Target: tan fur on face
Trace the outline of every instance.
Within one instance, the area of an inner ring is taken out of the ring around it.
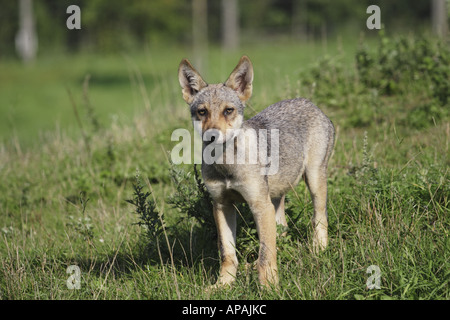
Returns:
[[[242,117],[238,114],[237,110],[228,103],[222,103],[219,108],[209,108],[207,105],[203,106],[208,112],[207,116],[203,117],[199,117],[199,119],[202,123],[202,133],[210,129],[214,129],[219,131],[223,136],[230,135],[230,131],[234,129],[239,129],[242,123]],[[225,114],[228,107],[235,109],[229,115]]]

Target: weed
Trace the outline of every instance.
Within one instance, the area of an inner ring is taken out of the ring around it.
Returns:
[[[84,240],[92,240],[94,236],[93,230],[93,226],[91,220],[91,218],[87,217],[80,217],[76,218],[70,214],[69,219],[70,220],[66,225],[66,226],[72,227],[82,236]]]
[[[181,212],[181,219],[189,218],[193,218],[201,225],[205,232],[214,235],[216,231],[214,219],[212,213],[212,201],[209,194],[198,173],[196,166],[194,164],[194,174],[179,167],[172,165],[170,170],[172,180],[177,191],[167,199],[167,203]]]
[[[138,169],[136,175],[136,180],[133,184],[134,194],[134,198],[125,201],[135,206],[135,211],[138,216],[139,221],[135,224],[144,228],[147,239],[150,243],[154,243],[158,242],[159,238],[162,233],[163,229],[163,218],[162,213],[158,212],[156,205],[153,199],[148,197],[152,194],[149,192],[143,192],[144,187],[142,179]]]
[[[86,213],[86,209],[89,199],[85,197],[84,193],[80,191],[79,197],[79,201],[81,205],[80,212],[82,216],[77,218],[72,215],[69,215],[69,221],[65,225],[72,228],[79,233],[78,234],[82,236],[85,241],[92,243],[94,236],[94,230],[92,222],[90,217]]]

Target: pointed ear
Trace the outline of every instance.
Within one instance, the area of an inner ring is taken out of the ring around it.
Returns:
[[[195,95],[203,88],[207,86],[207,84],[200,75],[193,67],[187,59],[183,59],[179,65],[178,74],[180,86],[182,87],[183,98],[188,104],[192,103]]]
[[[236,91],[241,101],[245,102],[251,97],[252,93],[253,69],[252,64],[250,60],[247,56],[242,56],[238,64],[233,71],[229,77],[225,84],[226,86],[231,88]]]

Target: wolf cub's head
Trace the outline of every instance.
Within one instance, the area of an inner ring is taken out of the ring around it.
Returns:
[[[208,141],[216,143],[223,143],[234,137],[238,129],[242,126],[244,115],[244,104],[251,96],[252,92],[253,70],[252,64],[247,56],[243,56],[225,83],[208,85],[193,67],[187,59],[181,61],[178,72],[179,81],[182,88],[183,98],[190,106],[192,118],[194,126],[203,138],[205,133],[209,133]]]

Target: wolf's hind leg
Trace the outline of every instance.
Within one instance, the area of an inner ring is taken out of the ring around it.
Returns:
[[[327,173],[326,175],[327,168],[320,165],[319,167],[307,168],[306,173],[306,182],[312,198],[314,209],[313,224],[314,230],[313,245],[315,252],[317,252],[326,248],[328,244],[328,226],[327,203]]]

